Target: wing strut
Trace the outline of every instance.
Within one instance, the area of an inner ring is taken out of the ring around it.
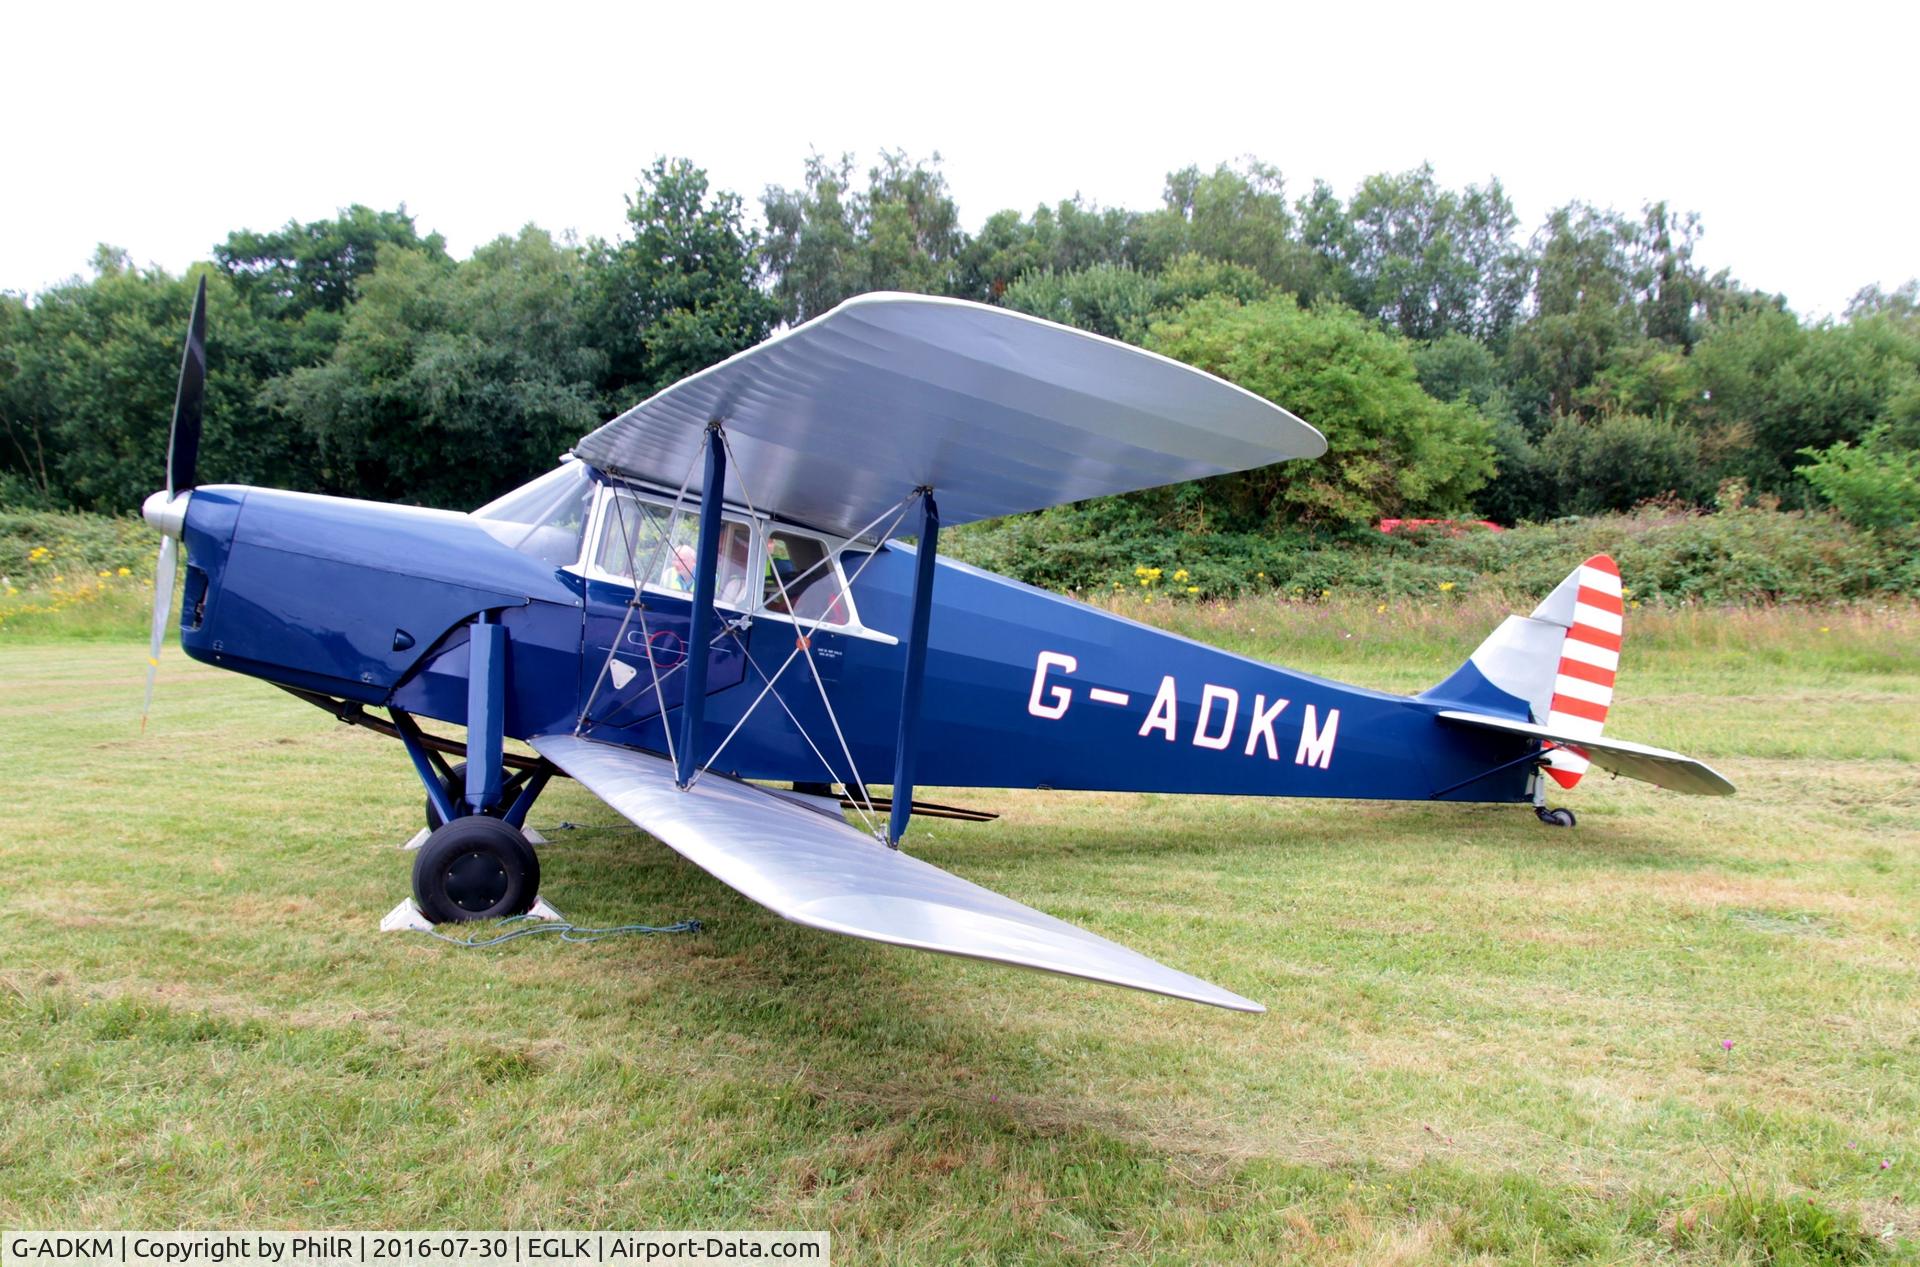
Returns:
[[[929,638],[940,516],[931,485],[914,488],[895,508],[899,513],[881,540],[896,527],[917,498],[921,508],[911,620],[903,679],[890,816],[883,838],[896,849],[911,819],[921,700]],[[715,631],[717,612],[713,605],[730,443],[721,421],[710,421],[704,439],[704,474],[694,572],[689,648],[711,647],[732,628]],[[701,772],[708,770],[747,719],[745,715],[711,753],[702,754],[700,738],[705,712],[708,657],[689,654],[676,669],[686,671],[677,749],[669,743],[675,783],[683,790],[691,788]],[[812,675],[821,688],[822,703],[850,766],[849,790],[865,788],[816,668]],[[748,716],[769,693],[777,695],[776,681],[797,656],[811,661],[810,640],[804,634],[796,638],[796,649],[766,682],[765,688],[748,709]],[[657,696],[661,686],[650,639],[647,654]],[[771,575],[785,597],[786,584],[776,571]],[[575,735],[585,730],[591,699]],[[754,506],[743,485],[742,495],[751,514]],[[873,559],[875,551],[862,563],[861,571]]]
[[[932,488],[924,486],[918,490],[921,498],[921,529],[916,547],[917,553],[910,632],[906,655],[887,842],[896,849],[905,833],[911,814],[919,716],[929,635],[932,596],[940,519]]]
[[[723,529],[722,514],[726,465],[724,437],[719,421],[710,422],[705,439],[705,465],[688,645],[690,649],[707,648],[714,637],[714,605],[719,538]],[[681,740],[677,757],[676,782],[683,788],[690,786],[699,763],[698,742],[704,716],[710,655],[702,653],[688,655],[681,723]]]

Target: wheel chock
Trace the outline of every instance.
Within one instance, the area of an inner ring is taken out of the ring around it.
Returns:
[[[380,930],[384,932],[407,931],[433,931],[434,926],[423,914],[411,896],[401,902],[380,921]]]

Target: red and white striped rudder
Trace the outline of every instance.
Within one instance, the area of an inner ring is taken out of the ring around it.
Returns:
[[[1571,607],[1566,602],[1568,585],[1564,585],[1537,608],[1535,616],[1568,624],[1545,726],[1572,737],[1600,737],[1611,704],[1622,642],[1624,606],[1621,580],[1617,564],[1603,553],[1587,559],[1568,580],[1573,589]],[[1562,746],[1548,752],[1547,773],[1564,788],[1574,787],[1588,767],[1588,758],[1576,749]]]

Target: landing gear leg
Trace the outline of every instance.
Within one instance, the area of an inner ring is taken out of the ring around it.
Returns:
[[[1546,793],[1547,777],[1543,767],[1534,772],[1531,790],[1536,816],[1543,824],[1556,827],[1574,827],[1577,821],[1574,811],[1564,808],[1549,808],[1546,804]]]

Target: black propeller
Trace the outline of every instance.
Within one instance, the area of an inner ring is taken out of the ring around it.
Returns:
[[[193,488],[197,480],[197,461],[203,421],[206,374],[206,279],[202,275],[196,292],[179,377],[167,451],[165,505],[170,509],[178,495]],[[141,725],[144,731],[151,702],[172,599],[177,563],[179,525],[169,532],[164,527],[156,568],[149,652]]]
[[[178,381],[176,400],[170,433],[167,466],[167,489],[170,495],[196,487],[197,461],[203,420],[206,374],[205,333],[206,278],[202,275],[196,293]]]

